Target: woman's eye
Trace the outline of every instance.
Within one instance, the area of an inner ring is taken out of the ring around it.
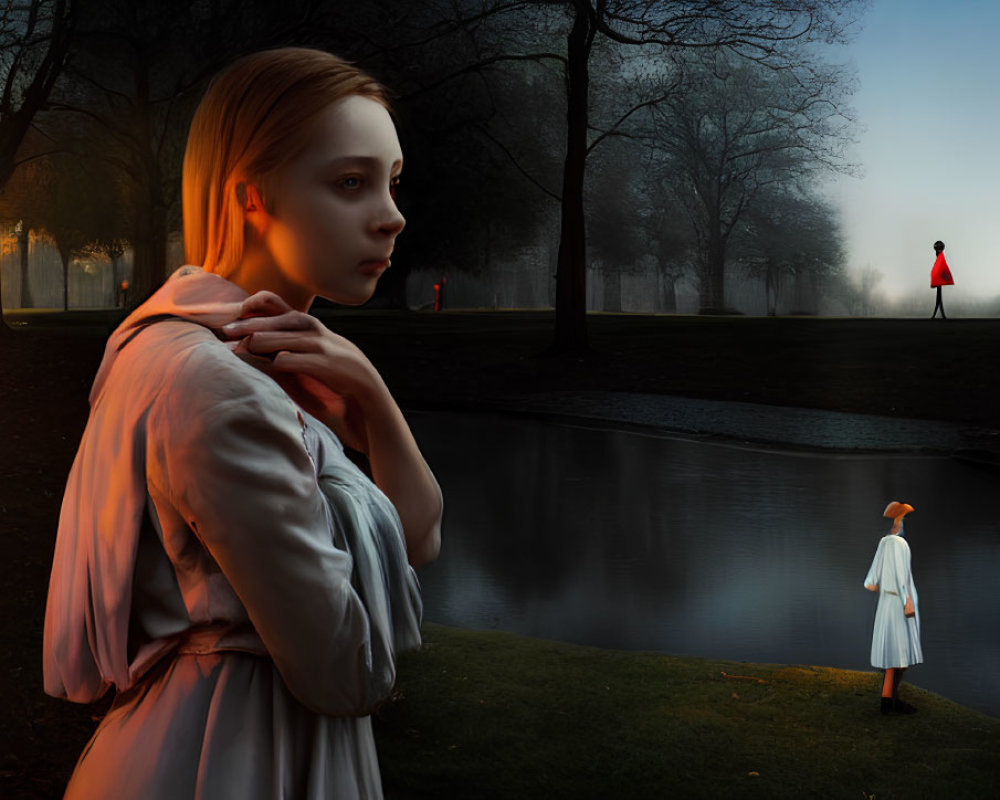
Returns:
[[[397,175],[397,177],[393,177],[390,181],[390,196],[394,202],[397,197],[398,188],[400,183],[400,179]]]
[[[362,180],[359,176],[355,176],[347,176],[342,178],[337,181],[337,186],[349,190],[356,190],[362,187]]]

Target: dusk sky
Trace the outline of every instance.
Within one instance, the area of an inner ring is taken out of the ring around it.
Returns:
[[[856,69],[860,87],[852,100],[859,119],[859,143],[852,148],[852,159],[863,166],[864,178],[837,178],[829,188],[841,209],[851,271],[869,263],[885,275],[881,288],[889,298],[926,291],[929,311],[934,305],[929,282],[933,241],[942,238],[956,284],[948,292],[956,299],[964,295],[988,300],[1000,294],[1000,50],[995,42],[1000,25],[1000,4],[990,0],[960,0],[946,4],[924,0],[876,0],[863,19],[863,30],[843,52],[843,60]]]

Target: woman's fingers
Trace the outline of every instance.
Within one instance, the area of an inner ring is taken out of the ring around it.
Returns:
[[[323,341],[320,337],[303,333],[299,331],[279,330],[262,330],[258,331],[247,331],[244,335],[248,336],[247,348],[250,352],[260,354],[287,350],[299,353],[319,353],[324,352]]]
[[[228,338],[240,338],[250,334],[265,331],[296,331],[317,330],[318,322],[315,318],[294,310],[271,316],[256,316],[246,317],[223,325],[221,329]]]
[[[297,311],[290,306],[277,294],[267,291],[260,291],[246,298],[241,305],[238,319],[222,326],[222,331],[231,338],[241,337],[258,330],[303,329],[310,325],[310,316]]]
[[[294,310],[278,295],[269,291],[259,291],[247,298],[243,303],[241,314],[241,318],[259,316],[272,316],[285,313]]]
[[[357,349],[346,340],[329,332],[316,335],[291,331],[266,331],[251,334],[246,340],[245,348],[249,353],[269,358],[274,369],[280,372],[298,373],[310,376],[333,389],[350,394],[359,389],[364,371],[361,367],[363,357]]]

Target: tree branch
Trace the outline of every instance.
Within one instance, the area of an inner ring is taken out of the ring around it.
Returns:
[[[532,54],[500,55],[482,59],[444,76],[427,85],[407,94],[401,99],[408,101],[415,97],[433,90],[446,83],[458,77],[480,71],[485,68],[501,62],[516,61],[532,61],[538,63],[548,60],[554,60],[566,65],[566,57],[552,53],[538,53]]]
[[[476,125],[477,130],[488,139],[504,153],[518,171],[523,176],[545,194],[558,202],[561,202],[561,196],[551,191],[524,169],[508,148],[495,137],[482,125]]]
[[[619,128],[630,116],[641,109],[653,107],[667,100],[673,93],[676,87],[676,84],[660,96],[648,100],[634,106],[624,114],[608,129],[600,135],[587,147],[586,153],[588,156],[606,137],[614,135],[619,135]]]

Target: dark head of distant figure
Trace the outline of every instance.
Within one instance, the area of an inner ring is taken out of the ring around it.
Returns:
[[[945,244],[939,240],[934,243],[933,248],[938,255],[943,252],[945,248]]]

